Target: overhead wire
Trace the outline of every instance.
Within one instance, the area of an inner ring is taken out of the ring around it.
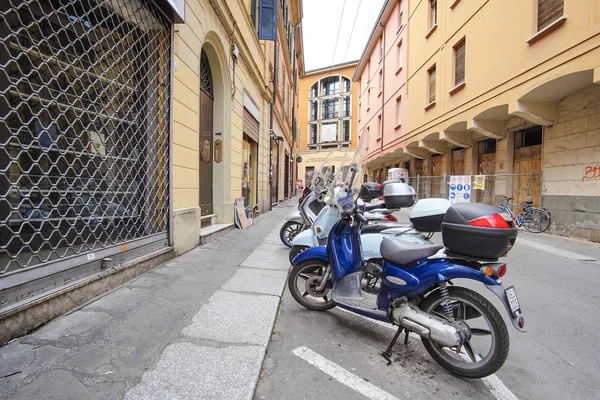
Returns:
[[[350,45],[354,30],[357,20],[359,13],[360,8],[362,0],[359,0],[359,2],[356,13],[354,21],[352,27],[350,35],[344,55],[344,62],[346,59],[347,55]]]
[[[336,39],[332,56],[331,64],[333,64],[334,59],[336,51],[340,33],[341,29],[342,21],[346,3],[346,0],[344,0],[343,6],[338,27],[338,31],[336,37]]]

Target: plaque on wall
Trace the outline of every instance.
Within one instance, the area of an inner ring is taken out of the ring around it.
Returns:
[[[200,151],[201,159],[202,161],[207,163],[210,162],[211,156],[211,145],[210,140],[204,139],[201,143],[201,153]]]
[[[216,163],[220,163],[222,160],[222,140],[218,139],[214,142],[214,159]]]

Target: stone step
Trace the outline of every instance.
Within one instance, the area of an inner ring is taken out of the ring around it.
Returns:
[[[234,223],[229,223],[227,224],[214,224],[201,229],[200,232],[200,245],[206,244],[225,234],[234,228]]]

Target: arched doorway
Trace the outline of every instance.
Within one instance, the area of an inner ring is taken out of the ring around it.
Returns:
[[[201,214],[206,215],[213,214],[213,120],[214,98],[214,89],[212,75],[208,56],[203,48],[201,52],[200,77],[200,122],[199,149],[200,155],[199,160],[199,204],[201,208]]]

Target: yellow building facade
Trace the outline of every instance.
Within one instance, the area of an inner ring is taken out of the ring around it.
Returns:
[[[386,130],[381,144],[369,156],[369,175],[381,177],[391,165],[409,168],[411,176],[488,175],[485,191],[475,193],[475,200],[498,204],[510,196],[520,203],[528,199],[552,212],[552,232],[600,241],[600,183],[598,179],[600,148],[600,20],[600,0],[462,1],[458,0],[386,1],[354,76],[362,88],[371,87],[380,69],[377,64],[380,45],[385,37],[385,59],[397,59],[397,52],[402,51],[402,79],[386,88],[386,92],[399,92],[390,99],[386,119],[401,116],[401,126]],[[358,102],[367,103],[367,91],[362,89]],[[448,194],[447,187],[441,187],[436,195]],[[384,75],[395,74],[395,68],[386,68]],[[368,125],[359,123],[359,132]],[[391,82],[385,75],[383,81]]]
[[[278,13],[278,66],[274,68],[275,42],[257,39],[258,2],[253,0],[236,1],[186,0],[185,24],[176,25],[174,39],[173,125],[173,181],[172,188],[174,245],[179,254],[200,244],[201,228],[210,226],[207,234],[229,227],[234,221],[234,201],[244,196],[246,205],[257,206],[260,212],[268,211],[272,206],[291,195],[293,158],[297,155],[292,134],[292,113],[294,86],[293,54],[295,50],[294,28],[300,19],[300,5],[298,1],[276,1]],[[273,98],[273,82],[276,72],[278,77],[273,115],[273,129],[270,128],[270,109]],[[203,110],[202,94],[207,92],[206,88],[213,89],[207,98],[212,110]],[[203,125],[203,117],[212,120],[212,125]],[[272,164],[272,180],[269,176],[270,152]]]
[[[337,169],[340,163],[346,156],[351,160],[357,141],[356,103],[357,84],[352,81],[352,76],[356,67],[356,62],[351,62],[306,72],[300,79],[298,89],[299,104],[298,125],[301,131],[301,151],[302,162],[298,164],[298,179],[302,179],[304,184],[309,173],[317,168],[327,159],[327,165]]]

